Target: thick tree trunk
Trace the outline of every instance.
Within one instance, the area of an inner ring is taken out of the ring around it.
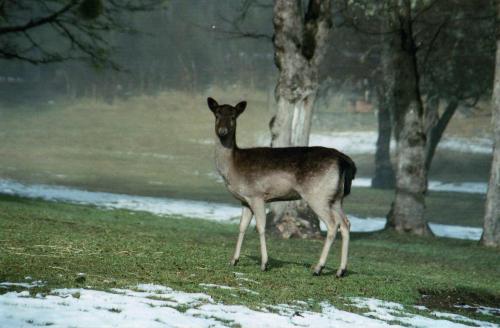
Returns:
[[[389,189],[394,188],[395,180],[394,172],[391,161],[390,152],[390,144],[392,132],[392,124],[390,114],[391,109],[389,108],[390,102],[386,96],[387,92],[385,87],[378,91],[378,113],[377,117],[378,121],[378,137],[376,145],[375,162],[375,173],[372,182],[372,188]]]
[[[395,198],[389,213],[386,227],[394,229],[399,232],[407,232],[419,235],[429,235],[431,232],[424,218],[425,198],[427,179],[427,172],[425,168],[425,150],[426,140],[423,123],[423,107],[420,94],[418,70],[416,56],[416,47],[413,37],[411,9],[411,0],[406,0],[401,3],[396,2],[398,10],[390,16],[390,25],[397,31],[390,43],[392,50],[391,66],[394,78],[394,99],[395,103],[393,116],[396,142],[396,191]]]
[[[487,194],[486,205],[486,210],[484,219],[483,234],[481,240],[482,245],[500,247],[500,26],[497,26],[497,40],[496,61],[494,87],[492,99],[492,119],[494,135],[494,149],[490,180]],[[497,23],[500,16],[500,2],[497,6]]]
[[[388,217],[387,227],[392,228],[399,232],[408,232],[419,235],[429,235],[431,233],[424,218],[425,202],[425,196],[427,180],[425,165],[425,137],[423,130],[422,119],[418,112],[418,105],[416,101],[413,101],[406,112],[401,130],[398,134],[396,156],[397,160],[396,169],[396,192],[395,199]]]
[[[273,24],[275,29],[274,41],[275,55],[275,61],[280,73],[276,89],[277,111],[270,124],[272,138],[271,147],[304,146],[308,145],[313,107],[319,84],[318,77],[318,71],[319,65],[325,54],[328,35],[331,27],[331,14],[330,1],[310,0],[304,16],[302,8],[302,2],[297,0],[275,0]],[[300,202],[292,202],[275,203],[271,205],[267,221],[270,229],[284,238],[296,237],[301,238],[320,237],[319,220],[305,204]]]

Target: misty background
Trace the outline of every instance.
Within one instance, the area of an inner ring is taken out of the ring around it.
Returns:
[[[241,100],[248,100],[248,110],[240,117],[237,138],[240,146],[270,145],[269,122],[275,111],[274,91],[279,73],[274,63],[272,1],[172,1],[163,3],[151,11],[119,12],[124,30],[109,30],[99,34],[108,46],[109,61],[77,60],[33,64],[28,61],[2,57],[0,71],[0,177],[22,182],[73,186],[90,190],[215,201],[234,202],[215,171],[213,161],[214,120],[206,105],[207,96],[232,105]],[[489,104],[493,79],[495,46],[493,9],[489,1],[439,1],[423,13],[418,37],[428,41],[422,54],[425,64],[421,79],[426,95],[439,94],[438,108],[442,113],[450,101],[458,99],[458,108],[444,134],[444,138],[430,169],[430,180],[453,183],[464,182],[487,183],[491,164],[491,110]],[[334,8],[332,29],[327,51],[320,69],[320,87],[314,110],[311,143],[334,147],[350,155],[358,163],[358,182],[373,177],[378,105],[377,88],[380,83],[384,31],[375,14],[340,1]],[[350,212],[361,215],[385,215],[391,199],[390,191],[372,195],[378,208],[362,207],[367,195],[357,198],[355,191],[348,207]],[[484,194],[464,195],[462,224],[480,225],[484,211]],[[441,213],[448,196],[431,193],[427,214],[435,221],[453,221],[456,212]],[[48,28],[40,28],[31,35],[48,51],[69,46]],[[32,54],[43,57],[43,49],[33,49]],[[439,218],[432,214],[439,209]]]

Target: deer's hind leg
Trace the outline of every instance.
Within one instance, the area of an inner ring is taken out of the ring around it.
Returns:
[[[235,266],[238,263],[241,249],[244,238],[245,233],[251,221],[253,213],[252,212],[250,208],[246,206],[243,206],[241,218],[239,228],[239,234],[235,250],[233,257],[231,261],[231,265]]]
[[[315,267],[313,274],[319,276],[321,272],[325,266],[330,249],[335,239],[340,223],[335,218],[330,208],[329,199],[325,199],[321,201],[309,201],[308,203],[311,208],[325,224],[327,227],[327,234],[320,257],[319,261]]]
[[[342,277],[346,274],[347,270],[348,254],[350,235],[350,223],[342,208],[342,203],[340,199],[332,204],[332,213],[335,215],[336,219],[339,223],[340,230],[342,237],[341,263],[336,275],[338,278]]]

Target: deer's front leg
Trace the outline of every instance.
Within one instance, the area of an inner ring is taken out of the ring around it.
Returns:
[[[256,225],[259,235],[260,240],[261,256],[261,270],[266,272],[267,268],[268,258],[267,251],[265,235],[266,217],[265,210],[265,205],[264,200],[260,199],[256,199],[251,202],[251,207],[255,216],[256,220]]]
[[[239,229],[239,234],[237,242],[236,247],[231,263],[234,266],[238,263],[241,249],[244,238],[245,233],[251,221],[252,217],[252,212],[249,207],[245,206],[243,206]]]

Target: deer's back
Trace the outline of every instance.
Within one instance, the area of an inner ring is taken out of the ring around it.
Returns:
[[[272,174],[276,172],[281,172],[293,175],[299,183],[312,175],[318,175],[326,171],[331,170],[332,166],[337,166],[340,160],[352,161],[348,156],[335,149],[322,147],[289,147],[279,148],[262,147],[258,148],[238,149],[234,154],[234,164],[242,174],[251,178],[256,178],[260,175]]]

